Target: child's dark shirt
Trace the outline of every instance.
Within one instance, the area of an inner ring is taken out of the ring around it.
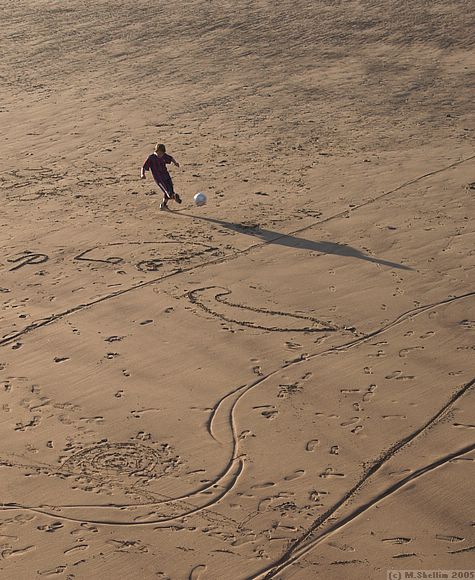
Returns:
[[[148,157],[143,166],[143,171],[151,170],[153,176],[158,185],[164,181],[170,178],[166,165],[172,163],[173,159],[171,156],[165,153],[162,157],[159,157],[154,153]]]

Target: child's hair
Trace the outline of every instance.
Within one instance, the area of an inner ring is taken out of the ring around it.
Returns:
[[[157,143],[155,147],[155,151],[164,153],[166,152],[166,148],[164,144],[158,143]]]

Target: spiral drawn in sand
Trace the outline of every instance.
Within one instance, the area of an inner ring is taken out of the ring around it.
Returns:
[[[154,478],[162,476],[177,468],[179,463],[179,458],[173,455],[171,447],[167,444],[162,444],[157,448],[150,447],[138,443],[126,442],[124,443],[105,443],[92,446],[78,452],[66,460],[62,467],[71,473],[89,476],[98,476],[109,479],[138,478]]]

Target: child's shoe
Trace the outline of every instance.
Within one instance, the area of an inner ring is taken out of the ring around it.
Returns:
[[[183,203],[182,202],[182,200],[179,195],[180,194],[175,194],[175,201],[179,204]]]
[[[168,210],[168,207],[166,203],[162,202],[160,204],[160,210],[165,211],[163,210]]]

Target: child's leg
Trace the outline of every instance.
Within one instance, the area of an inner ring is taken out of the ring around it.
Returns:
[[[163,209],[167,207],[168,201],[170,198],[168,190],[164,182],[158,182],[158,184],[163,193],[163,198],[159,208]]]
[[[157,182],[160,188],[163,192],[163,199],[160,206],[162,210],[168,207],[167,204],[170,199],[174,199],[177,203],[181,204],[182,201],[179,195],[174,192],[173,183],[170,176],[163,176]]]
[[[177,203],[181,204],[182,202],[181,198],[180,197],[174,190],[174,188],[172,180],[170,176],[166,176],[164,180],[167,193],[169,199],[174,199]]]

